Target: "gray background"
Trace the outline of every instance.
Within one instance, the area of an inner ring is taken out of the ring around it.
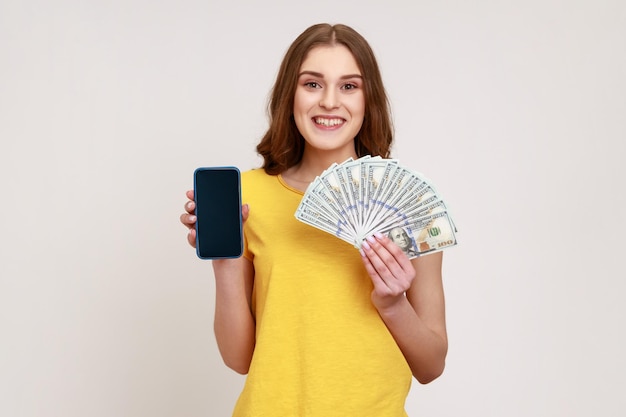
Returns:
[[[254,147],[266,127],[265,102],[283,53],[294,38],[311,23],[348,23],[367,37],[377,54],[392,103],[397,133],[394,157],[429,176],[451,206],[459,229],[460,245],[445,252],[444,265],[450,345],[446,372],[427,387],[415,383],[406,404],[410,416],[622,416],[626,413],[624,341],[624,200],[626,116],[626,3],[619,1],[319,1],[307,3],[273,0],[251,2],[113,0],[1,1],[0,6],[0,227],[0,415],[10,417],[228,416],[244,380],[221,363],[212,331],[214,286],[210,263],[197,259],[178,221],[196,166],[235,165],[243,170],[259,165]]]

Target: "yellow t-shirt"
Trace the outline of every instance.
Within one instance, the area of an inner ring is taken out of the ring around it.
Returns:
[[[372,283],[364,268],[357,249],[334,236],[298,221],[294,215],[304,193],[287,186],[280,176],[271,176],[259,169],[242,173],[242,200],[250,205],[250,215],[244,227],[245,243],[244,256],[254,262],[255,274],[252,307],[256,322],[256,346],[244,388],[234,410],[233,417],[406,417],[404,405],[412,380],[411,371],[400,350],[371,302]]]

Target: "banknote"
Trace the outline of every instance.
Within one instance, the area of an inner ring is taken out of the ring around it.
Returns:
[[[359,248],[367,237],[377,233],[385,234],[393,241],[411,258],[439,251],[457,244],[456,234],[457,230],[449,209],[430,179],[421,173],[401,165],[398,159],[365,156],[357,159],[350,158],[342,163],[333,164],[325,170],[308,186],[294,216],[302,222],[331,234]]]

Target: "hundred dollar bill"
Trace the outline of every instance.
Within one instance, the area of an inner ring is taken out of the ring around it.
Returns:
[[[416,241],[420,254],[424,254],[439,251],[447,247],[453,246],[457,244],[456,233],[456,228],[448,212],[444,212],[434,214],[427,224],[426,227],[422,228],[418,234]]]
[[[416,197],[418,198],[417,203],[419,199],[424,198],[420,193],[428,192],[429,194],[427,198],[438,193],[431,183],[424,179],[424,177],[413,172],[409,177],[405,185],[386,201],[384,203],[390,206],[402,207],[412,202],[416,202]],[[429,191],[423,191],[427,189]]]
[[[363,206],[360,200],[361,186],[360,175],[360,168],[362,161],[352,161],[343,165],[343,168],[348,187],[350,203],[349,211],[353,211],[353,218],[355,221],[355,232],[357,236],[362,233],[362,228],[363,224],[362,219],[363,214],[362,209]]]
[[[395,212],[388,215],[386,219],[376,226],[376,230],[386,229],[398,225],[402,225],[408,222],[418,222],[423,219],[426,219],[435,214],[448,211],[444,201],[433,197],[433,201],[426,203],[420,207],[416,208],[410,213]]]
[[[302,207],[298,212],[296,218],[304,223],[308,224],[333,235],[353,245],[355,244],[354,234],[342,226],[323,216],[319,215],[319,212],[312,210],[308,207]]]
[[[317,219],[316,224],[321,228],[323,224],[329,233],[336,234],[339,229],[344,233],[354,234],[353,225],[349,222],[347,218],[340,213],[335,206],[329,205],[319,199],[320,197],[312,194],[304,196],[302,201],[295,213],[295,217],[300,220],[307,218],[311,219],[312,216]]]
[[[332,211],[336,217],[337,223],[340,223],[355,229],[349,215],[346,210],[345,203],[341,197],[339,188],[328,179],[326,174],[324,177],[320,176],[315,182],[310,184],[303,198],[304,204],[313,203],[308,205],[313,205],[316,203],[323,202],[323,207],[324,207]],[[310,195],[316,198],[304,198]]]
[[[411,182],[416,183],[414,174],[402,167],[396,167],[391,173],[386,185],[382,187],[380,193],[375,197],[369,210],[370,212],[365,229],[371,229],[386,218],[388,213],[394,206],[398,204],[403,194],[402,190],[404,190],[409,186]]]
[[[402,198],[398,200],[393,199],[388,203],[383,201],[380,206],[384,208],[383,214],[386,216],[379,215],[378,222],[371,222],[368,226],[369,229],[377,229],[380,227],[380,223],[386,221],[390,215],[399,216],[409,217],[409,213],[414,211],[423,205],[425,201],[432,202],[439,198],[432,186],[424,182],[420,185],[416,186],[414,190],[407,191],[400,194]]]
[[[364,219],[364,224],[368,224],[372,217],[372,212],[379,197],[388,184],[391,177],[397,166],[397,160],[380,160],[382,161],[371,162],[367,164],[366,183],[365,209],[368,215]]]
[[[410,258],[427,254],[432,253],[457,244],[455,232],[456,229],[447,211],[443,211],[423,218],[422,219],[398,224],[381,232],[388,236],[405,251]],[[402,230],[408,238],[404,238],[401,232]],[[410,240],[410,246],[406,243],[406,239]]]
[[[359,220],[357,209],[358,204],[354,199],[353,193],[351,189],[351,182],[345,169],[346,161],[340,165],[333,171],[331,175],[328,175],[328,181],[339,189],[344,209],[349,217],[354,229],[358,226]]]
[[[294,216],[298,217],[301,212],[306,211],[310,214],[314,212],[318,215],[337,225],[337,227],[344,227],[349,228],[349,222],[338,210],[336,206],[328,204],[319,196],[313,193],[309,193],[304,195],[298,208]]]

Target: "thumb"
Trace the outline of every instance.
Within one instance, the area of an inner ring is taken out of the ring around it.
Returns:
[[[247,219],[249,215],[250,209],[248,204],[243,204],[242,207],[242,219],[244,223]]]

